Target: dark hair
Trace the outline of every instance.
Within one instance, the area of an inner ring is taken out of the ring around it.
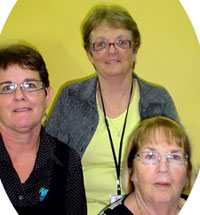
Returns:
[[[15,44],[0,49],[0,69],[5,70],[6,70],[8,66],[13,65],[17,65],[26,69],[29,69],[38,72],[42,82],[45,84],[45,87],[49,87],[49,83],[48,72],[44,61],[40,53],[34,49],[25,45]]]
[[[128,178],[126,179],[125,186],[128,192],[133,191],[134,189],[134,185],[132,181],[131,180],[131,176],[133,171],[133,163],[136,155],[141,147],[142,146],[149,143],[155,136],[157,131],[160,131],[165,137],[168,144],[176,144],[184,150],[184,153],[186,153],[188,157],[187,162],[187,184],[185,188],[190,190],[192,175],[191,152],[189,139],[182,125],[175,121],[166,117],[161,116],[157,116],[155,117],[149,118],[141,121],[131,136],[130,140],[128,153],[126,167],[124,167],[129,169],[123,173],[128,174],[129,174]],[[154,144],[160,144],[158,143],[154,142],[156,143]]]
[[[84,45],[85,50],[88,52],[90,49],[91,43],[90,38],[91,32],[95,29],[104,21],[110,26],[112,27],[119,28],[123,28],[128,30],[131,31],[134,43],[134,50],[136,50],[139,48],[141,41],[139,30],[136,23],[128,12],[127,10],[120,6],[116,5],[104,6],[106,5],[98,5],[94,7],[93,7],[86,16],[82,23],[81,29]]]

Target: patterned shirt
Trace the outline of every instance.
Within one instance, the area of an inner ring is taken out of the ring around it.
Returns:
[[[40,143],[34,167],[28,179],[22,184],[19,177],[12,164],[11,160],[5,147],[1,135],[0,138],[0,178],[7,194],[10,200],[19,214],[54,214],[53,211],[59,214],[68,214],[72,215],[83,214],[87,214],[86,209],[86,202],[80,158],[76,152],[56,139],[47,134],[42,127],[40,135]]]

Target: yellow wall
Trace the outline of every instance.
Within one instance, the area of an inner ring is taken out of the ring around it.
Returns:
[[[93,74],[94,70],[88,60],[82,45],[80,30],[80,24],[89,9],[95,4],[104,2],[120,4],[128,9],[137,22],[141,32],[142,38],[142,45],[139,51],[137,61],[135,72],[141,77],[148,81],[158,83],[166,87],[171,94],[174,100],[181,119],[192,141],[193,157],[192,156],[193,163],[197,168],[200,163],[200,127],[198,123],[200,119],[200,48],[192,26],[187,16],[178,0],[115,0],[111,1],[85,0],[35,0],[31,1],[23,0],[18,0],[8,19],[0,37],[0,43],[20,41],[24,40],[33,45],[41,52],[46,61],[50,76],[50,81],[54,91],[54,99],[60,86],[67,81],[81,78]]]

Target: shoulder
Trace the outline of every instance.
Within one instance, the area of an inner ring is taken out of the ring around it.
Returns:
[[[73,163],[79,163],[80,161],[80,157],[76,151],[66,144],[53,137],[55,139],[56,143],[55,155],[60,159],[64,160],[67,159],[70,163],[71,166],[72,164]]]
[[[51,146],[54,152],[55,157],[62,163],[65,163],[66,165],[66,162],[70,164],[70,165],[75,163],[79,164],[80,162],[80,157],[76,151],[69,146],[63,142],[59,140],[55,137],[52,136],[45,131],[43,127],[42,129],[43,137],[45,134],[45,137],[48,142]]]
[[[124,200],[126,199],[128,195],[126,195],[116,202],[112,204],[103,210],[100,214],[101,215],[117,215],[121,214],[126,215],[134,215],[124,204]]]
[[[140,89],[141,94],[144,95],[148,95],[148,96],[152,95],[156,96],[154,95],[159,95],[163,96],[167,95],[168,96],[169,94],[167,90],[162,86],[154,83],[152,83],[140,78],[134,73],[133,74],[133,78],[137,79]]]
[[[63,88],[62,88],[58,98],[59,103],[62,105],[70,105],[73,103],[76,105],[77,102],[81,102],[85,101],[90,103],[93,104],[95,103],[96,93],[97,76],[94,76],[94,77],[87,79],[83,81],[75,82],[67,85]]]
[[[143,80],[140,80],[139,83],[140,89],[142,94],[145,95],[145,94],[148,95],[152,95],[154,98],[156,94],[158,96],[161,97],[168,97],[169,95],[168,91],[162,86],[160,85],[155,85],[157,84],[147,82]]]
[[[185,200],[187,200],[188,196],[189,195],[184,194],[181,194],[181,198]]]
[[[163,87],[159,85],[145,81],[137,77],[137,75],[133,74],[133,78],[136,78],[138,82],[140,91],[140,99],[141,117],[142,119],[158,115],[163,115],[173,119],[177,121],[179,121],[179,119],[175,105],[173,100],[171,96],[167,90]]]
[[[86,90],[88,90],[96,87],[97,77],[98,76],[94,76],[94,77],[87,79],[86,79],[82,81],[77,81],[69,84],[65,86],[62,90],[62,92],[64,92],[71,91],[69,92],[74,93],[84,90],[88,91]]]

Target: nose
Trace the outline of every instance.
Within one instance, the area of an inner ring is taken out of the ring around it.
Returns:
[[[169,164],[166,158],[163,156],[158,164],[157,168],[160,173],[167,173],[169,170]]]
[[[24,100],[25,99],[25,95],[23,90],[19,84],[14,92],[14,95],[16,100]]]
[[[109,43],[109,51],[110,53],[114,53],[116,50],[115,44],[113,43]]]

